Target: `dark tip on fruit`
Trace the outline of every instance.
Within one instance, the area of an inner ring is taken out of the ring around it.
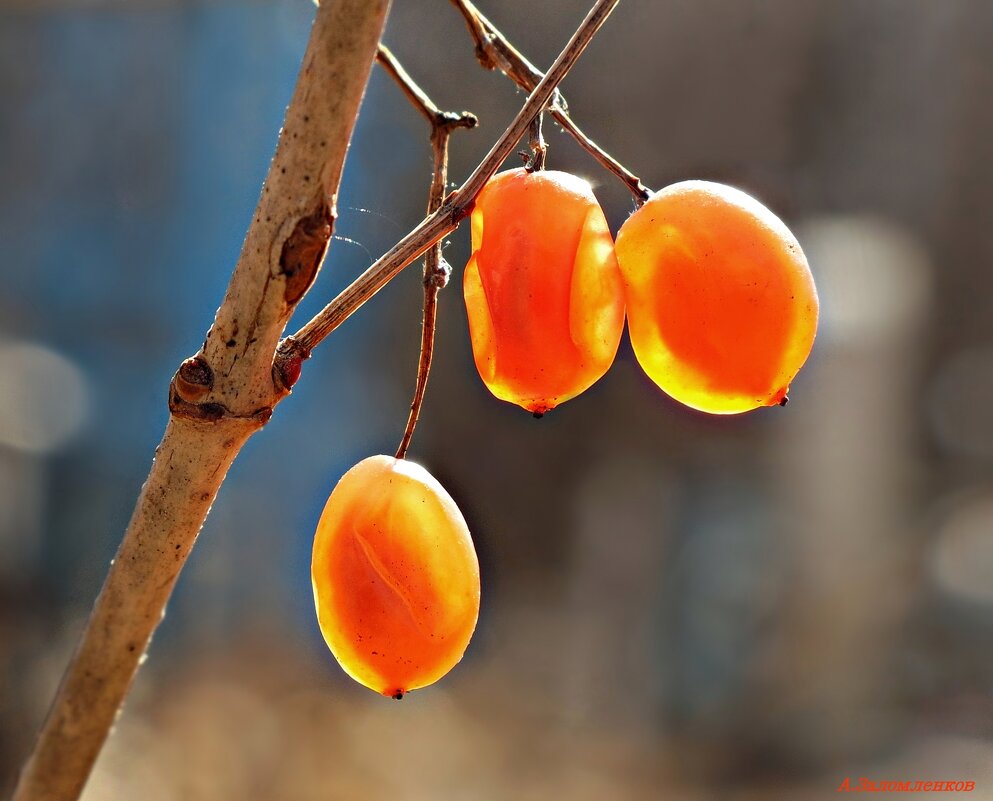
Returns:
[[[545,413],[541,411],[534,411],[533,413],[532,411],[532,416],[536,419],[541,419],[544,415]]]
[[[404,695],[404,690],[398,689],[391,696],[393,699],[398,701],[403,699]]]
[[[788,395],[784,395],[780,400],[778,405],[782,407],[784,407],[789,403],[789,399]]]

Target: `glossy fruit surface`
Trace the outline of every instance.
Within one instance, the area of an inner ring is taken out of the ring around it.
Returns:
[[[478,196],[471,216],[472,254],[464,273],[464,294],[475,362],[481,378],[495,396],[540,414],[586,390],[607,371],[616,353],[624,321],[623,289],[614,252],[613,240],[602,211],[587,182],[566,172],[516,169],[495,175]]]
[[[812,276],[798,242],[783,222],[759,202],[737,189],[711,182],[689,181],[672,185],[654,195],[622,225],[617,237],[616,252],[625,286],[630,335],[638,362],[659,387],[678,401],[704,412],[730,414],[783,402],[790,383],[808,356],[815,337],[819,304]]]
[[[319,623],[329,647],[344,670],[358,682],[382,694],[395,697],[437,681],[461,659],[475,627],[479,609],[480,591],[478,562],[466,522],[450,495],[422,466],[387,456],[375,456],[365,459],[345,473],[332,492],[319,521],[313,548],[312,577]]]

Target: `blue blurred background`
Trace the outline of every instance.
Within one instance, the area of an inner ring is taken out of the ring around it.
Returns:
[[[351,683],[332,660],[316,626],[308,572],[312,531],[334,481],[359,458],[396,449],[414,383],[420,320],[419,268],[411,268],[337,331],[306,365],[302,381],[232,468],[85,798],[120,799],[783,799],[833,797],[842,778],[976,781],[978,797],[993,798],[993,78],[993,5],[985,0],[624,0],[563,86],[577,122],[654,188],[687,178],[722,179],[763,199],[799,233],[821,291],[823,320],[812,358],[792,389],[790,406],[728,419],[709,418],[671,403],[641,373],[625,341],[613,370],[590,391],[539,421],[490,397],[474,372],[458,284],[469,232],[459,229],[445,248],[457,278],[442,296],[437,361],[411,455],[440,478],[466,513],[482,560],[484,604],[479,628],[464,662],[443,682],[395,705]],[[167,417],[166,389],[177,364],[197,350],[222,295],[260,189],[314,13],[304,0],[0,0],[0,792],[8,790],[38,728],[125,526]],[[348,160],[339,202],[340,220],[325,268],[292,325],[301,324],[422,217],[431,169],[425,124],[379,70],[374,70]],[[507,80],[478,68],[459,14],[444,0],[396,0],[385,39],[442,108],[474,110],[483,125],[454,139],[451,179],[465,178],[524,101]],[[480,6],[537,65],[549,64],[587,9],[579,0],[488,0]],[[626,190],[555,129],[548,164],[591,179],[614,231],[634,207]]]

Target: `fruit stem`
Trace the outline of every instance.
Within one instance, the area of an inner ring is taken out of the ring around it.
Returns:
[[[539,113],[532,122],[529,128],[529,141],[530,155],[526,160],[525,168],[528,173],[532,173],[536,171],[544,170],[547,151],[547,145],[543,136],[542,127],[544,113]]]
[[[429,191],[427,210],[429,216],[437,211],[442,205],[448,178],[448,149],[451,133],[458,128],[474,128],[479,124],[475,115],[465,111],[459,113],[442,111],[417,84],[386,46],[380,44],[376,59],[394,79],[414,106],[426,117],[431,127],[430,141],[433,153],[433,176]],[[439,239],[425,254],[423,280],[424,293],[421,341],[415,388],[406,425],[396,453],[396,459],[405,459],[421,411],[433,358],[436,330],[438,293],[447,285],[451,270],[442,256],[442,243]]]

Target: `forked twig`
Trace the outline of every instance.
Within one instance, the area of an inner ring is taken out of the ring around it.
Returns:
[[[532,91],[543,76],[541,72],[511,44],[503,34],[468,0],[452,0],[453,5],[462,13],[475,44],[477,58],[485,68],[499,70],[526,91]],[[557,92],[553,96],[549,111],[557,122],[589,153],[603,166],[628,186],[639,206],[649,198],[651,193],[638,177],[620,163],[583,132],[570,116],[564,98]]]
[[[439,240],[454,230],[469,213],[479,192],[513,150],[530,125],[531,121],[551,100],[558,86],[620,0],[596,0],[591,10],[546,74],[537,83],[524,105],[481,163],[458,189],[449,194],[437,211],[427,217],[364,272],[297,332],[283,341],[277,355],[277,365],[288,364],[291,371],[299,372],[299,361],[307,358],[315,347],[404,268]]]

